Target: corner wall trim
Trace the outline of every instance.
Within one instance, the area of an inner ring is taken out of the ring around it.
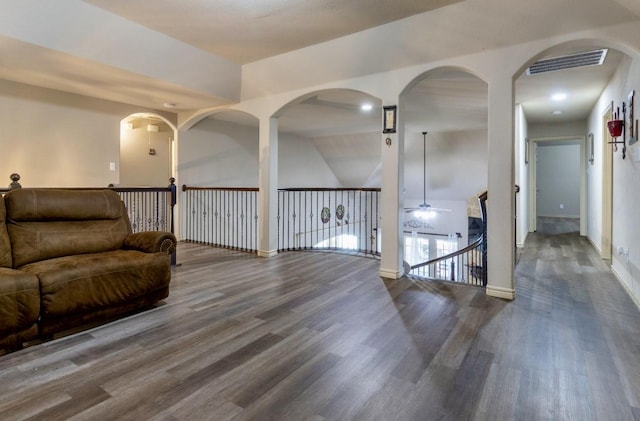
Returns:
[[[506,299],[509,300],[515,300],[515,290],[513,289],[500,287],[496,286],[488,285],[486,287],[486,294],[493,297]]]
[[[277,252],[279,251],[275,250],[264,251],[259,249],[257,253],[258,257],[263,257],[267,258],[276,256],[279,253]]]

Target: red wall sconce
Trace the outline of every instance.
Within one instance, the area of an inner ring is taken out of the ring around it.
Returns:
[[[607,127],[611,136],[615,139],[609,143],[613,144],[616,151],[617,151],[617,145],[622,143],[622,158],[625,159],[626,153],[626,131],[624,130],[625,124],[626,106],[624,102],[622,104],[622,119],[620,119],[620,109],[618,108],[614,114],[614,119],[607,122]],[[622,134],[622,139],[620,142],[618,139]]]
[[[609,132],[610,133],[612,137],[616,138],[620,136],[624,127],[624,121],[622,120],[612,120],[607,123],[607,124]]]

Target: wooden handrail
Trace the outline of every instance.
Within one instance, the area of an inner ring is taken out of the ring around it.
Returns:
[[[452,253],[442,256],[411,266],[410,267],[411,270],[426,266],[455,257],[468,252],[478,247],[482,244],[483,237],[481,236],[476,240],[472,243],[463,248],[456,251]]]
[[[245,191],[258,192],[260,188],[252,187],[202,187],[190,186],[182,185],[182,192],[189,191]]]

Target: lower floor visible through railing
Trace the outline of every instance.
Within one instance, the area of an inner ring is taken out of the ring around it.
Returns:
[[[486,286],[487,281],[486,274],[486,262],[483,255],[484,242],[482,237],[481,237],[466,247],[455,252],[425,262],[410,266],[408,274],[422,278],[435,279],[468,284],[482,286]]]
[[[277,215],[273,216],[277,231],[277,251],[300,250],[335,250],[380,256],[379,217],[380,189],[360,189],[296,188],[278,190]],[[259,192],[257,188],[195,187],[181,186],[185,196],[181,202],[183,219],[180,232],[182,240],[246,251],[258,251],[258,206]]]
[[[379,217],[380,189],[322,188],[297,188],[293,189],[279,189],[278,194],[278,250],[336,250],[376,256],[380,255]]]

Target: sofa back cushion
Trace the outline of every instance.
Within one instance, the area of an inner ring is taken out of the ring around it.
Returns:
[[[19,189],[6,193],[5,200],[7,219],[7,229],[11,242],[13,264],[16,268],[29,263],[62,256],[115,250],[121,248],[125,237],[131,232],[124,206],[118,194],[111,190],[68,190],[46,189]]]
[[[6,213],[4,199],[1,195],[0,198],[0,267],[12,268],[12,261],[11,246],[5,223]]]

